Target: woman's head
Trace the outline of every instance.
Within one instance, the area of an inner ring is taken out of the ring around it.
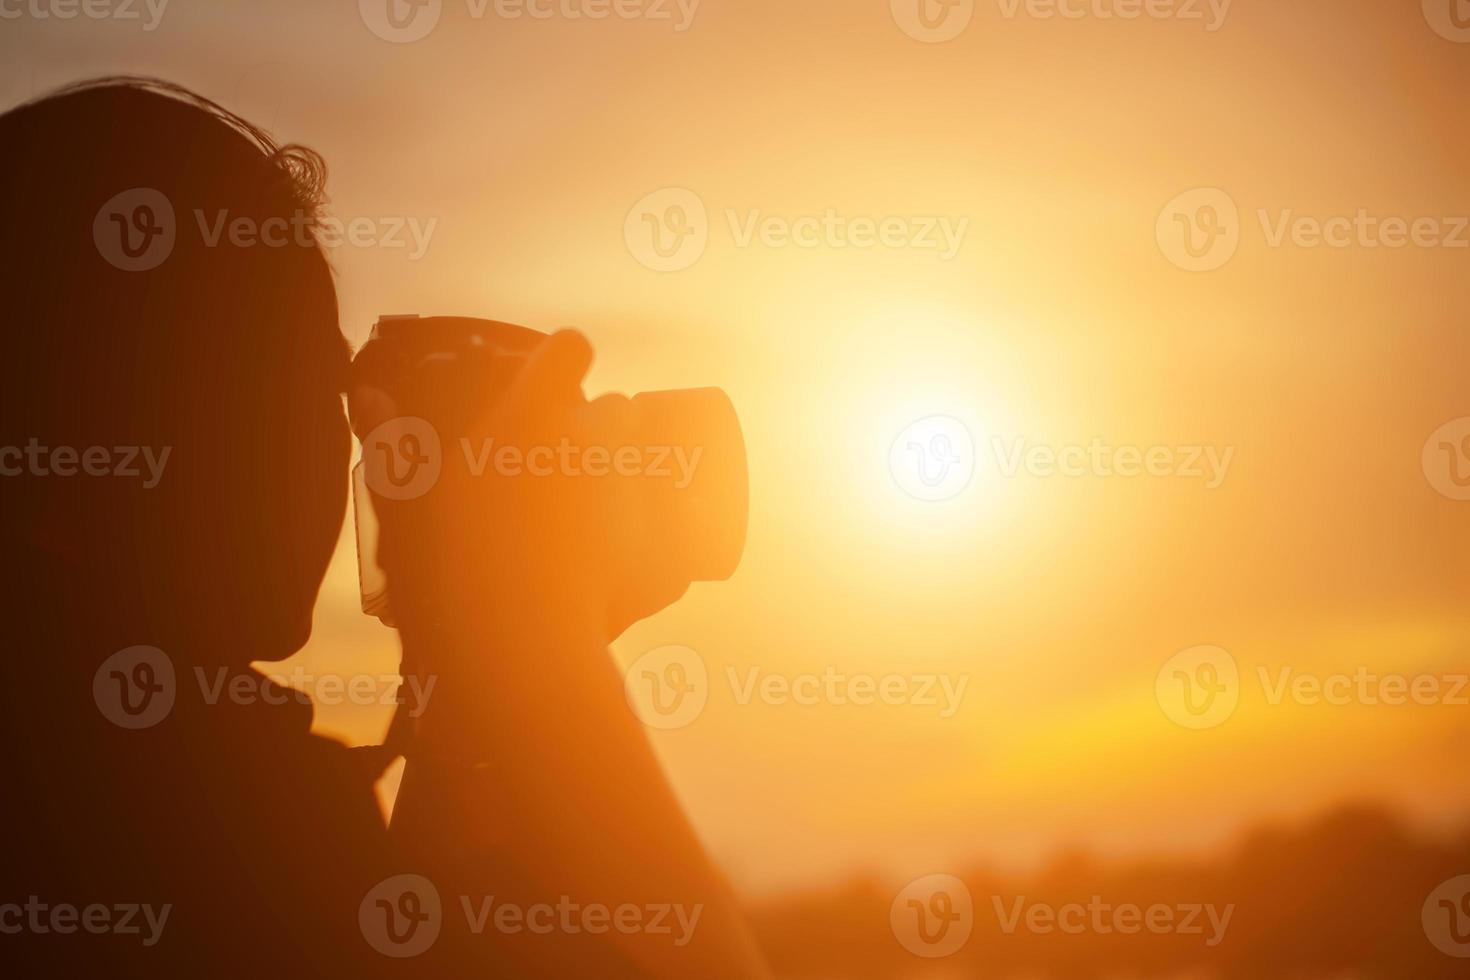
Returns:
[[[331,268],[311,233],[325,178],[319,157],[298,147],[278,147],[265,134],[200,97],[164,83],[119,78],[76,86],[0,115],[0,208],[11,230],[0,241],[0,305],[5,355],[0,361],[0,479],[7,563],[37,549],[67,568],[77,588],[93,589],[101,616],[149,634],[132,642],[193,644],[213,636],[226,659],[284,656],[306,639],[314,599],[344,516],[349,439],[341,403],[351,354],[340,332]]]

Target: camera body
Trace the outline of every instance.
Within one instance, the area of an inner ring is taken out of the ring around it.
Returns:
[[[733,574],[743,551],[748,519],[748,473],[743,436],[733,405],[721,389],[711,388],[650,392],[624,399],[592,401],[584,406],[590,413],[623,413],[614,429],[633,433],[625,446],[548,446],[540,456],[534,448],[510,466],[488,446],[481,452],[463,439],[476,418],[510,387],[548,335],[528,328],[480,318],[381,316],[353,363],[353,390],[374,389],[388,396],[398,416],[386,426],[353,410],[352,426],[365,452],[352,471],[352,492],[362,609],[390,626],[396,623],[387,581],[378,561],[380,508],[385,500],[434,493],[432,480],[394,480],[394,443],[383,447],[383,429],[390,428],[414,467],[481,464],[476,478],[491,480],[581,479],[624,482],[598,498],[616,502],[604,518],[617,526],[619,581],[607,583],[618,629],[665,606],[695,581],[719,581]],[[386,462],[368,455],[381,449]],[[504,514],[505,521],[516,521],[520,515]]]

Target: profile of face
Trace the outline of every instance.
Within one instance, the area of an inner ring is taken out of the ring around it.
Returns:
[[[130,642],[168,644],[227,660],[279,659],[299,648],[309,635],[313,605],[345,515],[350,438],[342,405],[351,354],[338,326],[335,286],[326,256],[310,236],[216,235],[219,228],[308,227],[320,199],[325,168],[310,150],[278,146],[248,123],[183,90],[152,81],[106,80],[68,89],[0,115],[0,209],[16,232],[0,241],[0,291],[6,356],[0,369],[0,446],[30,449],[8,459],[3,537],[25,545],[4,560],[21,564],[41,556],[70,588],[86,590],[102,621],[139,635]]]

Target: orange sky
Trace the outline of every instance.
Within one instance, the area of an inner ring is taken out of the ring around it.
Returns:
[[[751,528],[745,564],[729,584],[697,586],[681,604],[630,631],[615,648],[625,663],[664,643],[698,650],[714,679],[707,709],[692,725],[653,736],[701,832],[741,886],[760,890],[865,868],[922,873],[974,855],[1020,861],[1072,843],[1121,850],[1208,845],[1254,817],[1305,812],[1342,797],[1379,796],[1441,820],[1470,803],[1459,769],[1467,708],[1268,705],[1256,669],[1454,673],[1465,669],[1467,507],[1436,494],[1420,468],[1421,447],[1441,422],[1470,413],[1470,380],[1463,377],[1469,250],[1272,247],[1258,215],[1470,215],[1470,131],[1462,124],[1470,48],[1435,35],[1416,4],[1236,1],[1218,32],[1182,20],[1039,20],[981,1],[968,31],[942,45],[905,37],[883,1],[704,0],[686,32],[660,22],[473,19],[453,0],[428,38],[390,45],[367,31],[354,4],[277,2],[170,6],[154,32],[119,22],[0,22],[4,105],[73,78],[115,71],[155,73],[190,85],[328,157],[335,215],[437,220],[426,254],[347,246],[336,251],[345,330],[357,342],[379,312],[454,313],[584,329],[599,350],[592,390],[724,386],[742,413],[751,459]],[[1215,490],[1185,479],[1003,476],[989,451],[993,437],[1032,443],[1234,447],[1228,478]],[[927,706],[738,704],[725,672],[821,673],[828,666],[847,673],[967,676],[962,709],[946,719]],[[831,210],[849,218],[945,216],[968,225],[953,259],[919,249],[741,246],[735,229],[753,214],[793,218]],[[964,419],[983,451],[972,485],[947,503],[913,501],[890,478],[887,449],[908,422],[937,413]],[[1236,716],[1208,732],[1180,729],[1154,702],[1155,674],[1176,651],[1208,642],[1230,650],[1246,678]],[[358,613],[351,543],[345,537],[300,662],[315,670],[392,670],[395,636]],[[1200,186],[1225,189],[1242,215],[1238,253],[1220,270],[1190,274],[1171,264],[1154,237],[1161,207]],[[625,217],[640,198],[667,187],[692,189],[709,212],[709,247],[692,268],[660,274],[641,265],[624,239]],[[372,710],[322,710],[320,727],[370,739],[384,719]]]

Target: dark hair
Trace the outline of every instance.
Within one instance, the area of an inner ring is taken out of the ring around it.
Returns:
[[[326,163],[316,151],[298,144],[279,144],[270,134],[212,100],[185,87],[162,79],[139,76],[105,76],[72,83],[46,96],[24,103],[12,111],[23,114],[30,106],[42,105],[84,93],[150,93],[199,109],[220,123],[235,131],[255,146],[266,162],[277,169],[282,179],[282,187],[298,209],[317,217],[325,203]]]
[[[150,595],[132,597],[162,616],[174,616],[190,602],[217,615],[219,606],[198,589],[229,589],[231,604],[267,619],[281,592],[315,592],[325,562],[320,541],[335,537],[345,498],[346,436],[338,394],[345,389],[350,352],[338,326],[335,288],[329,263],[312,230],[322,208],[326,169],[318,154],[297,145],[279,145],[262,130],[200,95],[156,78],[103,78],[74,85],[0,115],[0,210],[10,228],[0,241],[0,313],[5,357],[0,359],[0,449],[20,445],[170,447],[166,477],[153,489],[125,479],[50,479],[30,472],[0,478],[5,498],[1,531],[6,538],[70,537],[73,556],[84,545],[88,569],[124,588],[131,581]],[[308,231],[279,247],[233,241],[218,232],[239,219],[256,226],[284,220]],[[128,221],[146,223],[145,243],[170,241],[139,268],[117,247],[135,243]]]

